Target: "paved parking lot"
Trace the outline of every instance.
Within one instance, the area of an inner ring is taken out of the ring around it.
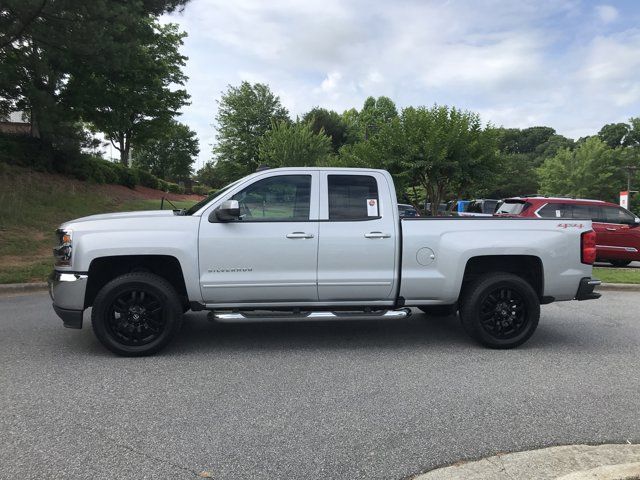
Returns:
[[[640,442],[640,294],[607,291],[599,301],[545,305],[539,330],[525,346],[513,351],[489,351],[472,344],[454,319],[426,319],[421,313],[402,321],[308,324],[213,325],[201,314],[190,314],[178,339],[165,353],[149,358],[129,359],[112,356],[95,341],[88,323],[82,331],[63,330],[44,293],[0,298],[0,479],[47,478],[194,478],[204,470],[217,479],[347,478],[400,479],[440,464],[507,451],[567,443]]]

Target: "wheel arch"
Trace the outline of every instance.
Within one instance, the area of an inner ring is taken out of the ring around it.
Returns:
[[[151,272],[167,280],[177,292],[183,304],[188,305],[188,298],[184,275],[180,262],[176,257],[169,255],[153,255],[129,255],[97,257],[92,260],[88,272],[88,281],[85,294],[84,309],[92,306],[100,289],[110,281],[124,274],[135,272]]]
[[[544,268],[541,258],[534,255],[484,255],[469,258],[465,266],[460,295],[464,291],[465,287],[482,275],[489,273],[496,273],[500,272],[509,273],[519,276],[529,283],[536,293],[541,303],[545,303],[544,292]]]

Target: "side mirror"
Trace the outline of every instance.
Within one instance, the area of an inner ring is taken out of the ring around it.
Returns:
[[[220,206],[211,213],[209,217],[209,221],[212,222],[216,221],[223,222],[227,222],[240,219],[240,211],[239,202],[236,200],[228,200],[223,202]]]

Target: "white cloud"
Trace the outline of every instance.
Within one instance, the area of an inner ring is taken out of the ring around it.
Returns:
[[[604,123],[623,120],[640,112],[640,30],[635,30],[633,20],[624,28],[625,19],[613,6],[601,5],[595,9],[600,26],[592,24],[593,9],[578,0],[476,1],[397,0],[392,2],[349,0],[273,0],[267,3],[259,0],[191,0],[183,14],[169,15],[166,20],[177,21],[189,34],[183,51],[190,57],[187,70],[192,104],[185,109],[184,120],[197,130],[202,142],[201,163],[210,158],[210,148],[214,135],[212,124],[217,110],[215,102],[227,85],[247,81],[268,83],[294,117],[317,105],[340,111],[361,105],[367,96],[387,95],[400,106],[444,103],[481,112],[484,120],[500,125],[524,127],[537,124],[550,125],[563,134],[580,136],[596,132]],[[615,19],[616,31],[607,30]]]
[[[609,23],[613,22],[618,19],[619,14],[618,10],[614,7],[610,5],[600,5],[596,7],[596,12],[601,21],[605,23]]]

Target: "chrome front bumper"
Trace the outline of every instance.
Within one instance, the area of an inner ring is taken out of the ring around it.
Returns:
[[[53,308],[58,315],[63,321],[65,327],[72,328],[81,328],[86,288],[87,287],[88,275],[80,273],[62,272],[54,270],[49,277],[48,282],[50,295],[53,302]]]

